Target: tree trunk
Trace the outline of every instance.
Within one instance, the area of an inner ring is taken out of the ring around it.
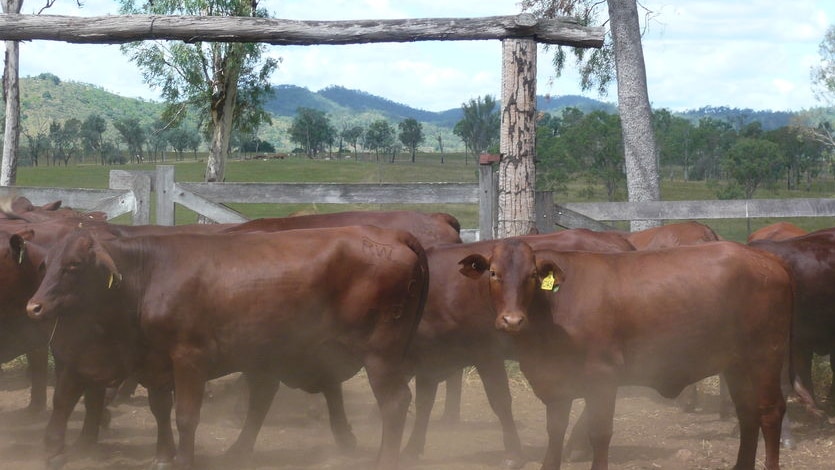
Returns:
[[[536,126],[535,118],[536,110],[536,41],[529,39],[505,39],[503,43],[502,106],[501,125],[501,160],[499,166],[497,236],[501,238],[529,233],[535,226],[535,169],[534,165]]]
[[[19,43],[15,41],[6,41],[5,63],[3,77],[3,96],[5,100],[5,117],[4,140],[2,158],[0,165],[0,186],[13,186],[16,182],[16,174],[18,161],[20,130],[20,106],[19,83]],[[19,13],[22,6],[22,0],[3,0],[3,13]]]
[[[652,124],[652,113],[648,95],[645,65],[642,51],[639,21],[636,0],[608,0],[608,5],[615,56],[618,94],[618,107],[621,120],[624,145],[628,196],[629,201],[634,202],[660,200],[660,193],[657,158],[658,152]],[[635,231],[660,225],[660,221],[644,220],[631,221],[631,230]]]
[[[222,69],[218,67],[214,76],[221,78],[213,91],[211,106],[212,130],[211,146],[204,178],[204,182],[223,182],[225,178],[225,166],[228,156],[234,117],[234,112],[237,96],[237,87],[239,68],[232,64],[237,64],[236,58],[226,57],[226,67]],[[198,217],[198,223],[210,223],[214,222],[202,215]]]

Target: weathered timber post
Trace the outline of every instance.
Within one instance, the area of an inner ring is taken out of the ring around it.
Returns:
[[[2,98],[5,103],[5,112],[4,139],[2,157],[0,164],[0,186],[12,186],[16,184],[17,163],[19,159],[20,117],[19,63],[19,41],[5,41],[6,46],[2,90]],[[3,12],[10,14],[19,14],[22,4],[22,0],[1,0],[3,4]]]
[[[492,164],[479,164],[479,240],[487,240],[495,238],[496,216],[497,178]]]
[[[535,202],[535,170],[534,166],[536,126],[536,57],[537,45],[533,39],[506,39],[502,41],[503,54],[502,95],[500,144],[502,157],[499,166],[497,233],[498,238],[527,234],[536,226]]]
[[[173,197],[175,178],[174,166],[170,165],[157,165],[154,180],[154,184],[156,192],[156,224],[159,225],[171,226],[175,225],[175,205]]]

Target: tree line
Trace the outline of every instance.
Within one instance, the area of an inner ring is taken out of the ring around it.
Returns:
[[[203,140],[198,131],[184,126],[172,126],[161,118],[148,125],[144,125],[136,118],[121,118],[109,122],[99,114],[90,114],[83,121],[73,117],[62,122],[54,119],[50,123],[35,131],[22,130],[25,141],[21,148],[22,158],[21,163],[34,166],[45,165],[67,165],[71,162],[80,163],[123,164],[129,161],[140,163],[146,161],[166,161],[166,152],[173,151],[177,160],[183,160],[188,150],[195,155]],[[117,137],[107,137],[109,126],[112,126]]]
[[[658,163],[661,168],[678,170],[684,181],[705,181],[715,185],[717,197],[724,199],[750,199],[759,187],[780,184],[788,190],[810,190],[815,180],[833,173],[830,147],[816,137],[814,129],[792,125],[766,131],[760,122],[744,123],[704,117],[696,122],[673,114],[667,108],[653,111],[652,122],[659,148]],[[583,112],[575,108],[565,108],[560,115],[542,114],[537,127],[537,183],[539,189],[565,191],[568,181],[586,181],[589,185],[600,184],[605,188],[609,201],[624,200],[626,186],[620,116],[602,111]]]

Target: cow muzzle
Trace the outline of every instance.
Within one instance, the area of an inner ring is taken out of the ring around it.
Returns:
[[[26,309],[27,314],[31,319],[38,320],[43,319],[45,315],[46,311],[42,303],[33,301],[30,300],[27,304]]]
[[[502,330],[511,333],[517,333],[527,326],[526,315],[519,313],[503,313],[498,316],[496,320],[495,326],[498,330]]]

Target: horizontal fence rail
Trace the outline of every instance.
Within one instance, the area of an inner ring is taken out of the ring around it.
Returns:
[[[26,197],[37,206],[61,200],[63,206],[85,211],[100,211],[110,219],[131,212],[134,225],[150,223],[151,193],[156,194],[156,224],[172,226],[175,222],[175,206],[180,205],[218,222],[236,223],[246,221],[247,217],[224,205],[228,203],[250,204],[255,203],[285,204],[294,203],[371,204],[479,204],[479,229],[461,231],[465,241],[492,238],[495,230],[496,176],[491,165],[479,165],[479,183],[342,184],[338,183],[188,183],[175,181],[174,166],[162,165],[153,170],[111,170],[108,189],[72,189],[29,187],[0,187],[0,198]],[[589,228],[595,230],[609,230],[608,221],[730,219],[805,217],[835,217],[835,199],[825,198],[682,201],[554,203],[554,194],[549,191],[537,191],[536,195],[537,227],[542,234],[561,228]]]

